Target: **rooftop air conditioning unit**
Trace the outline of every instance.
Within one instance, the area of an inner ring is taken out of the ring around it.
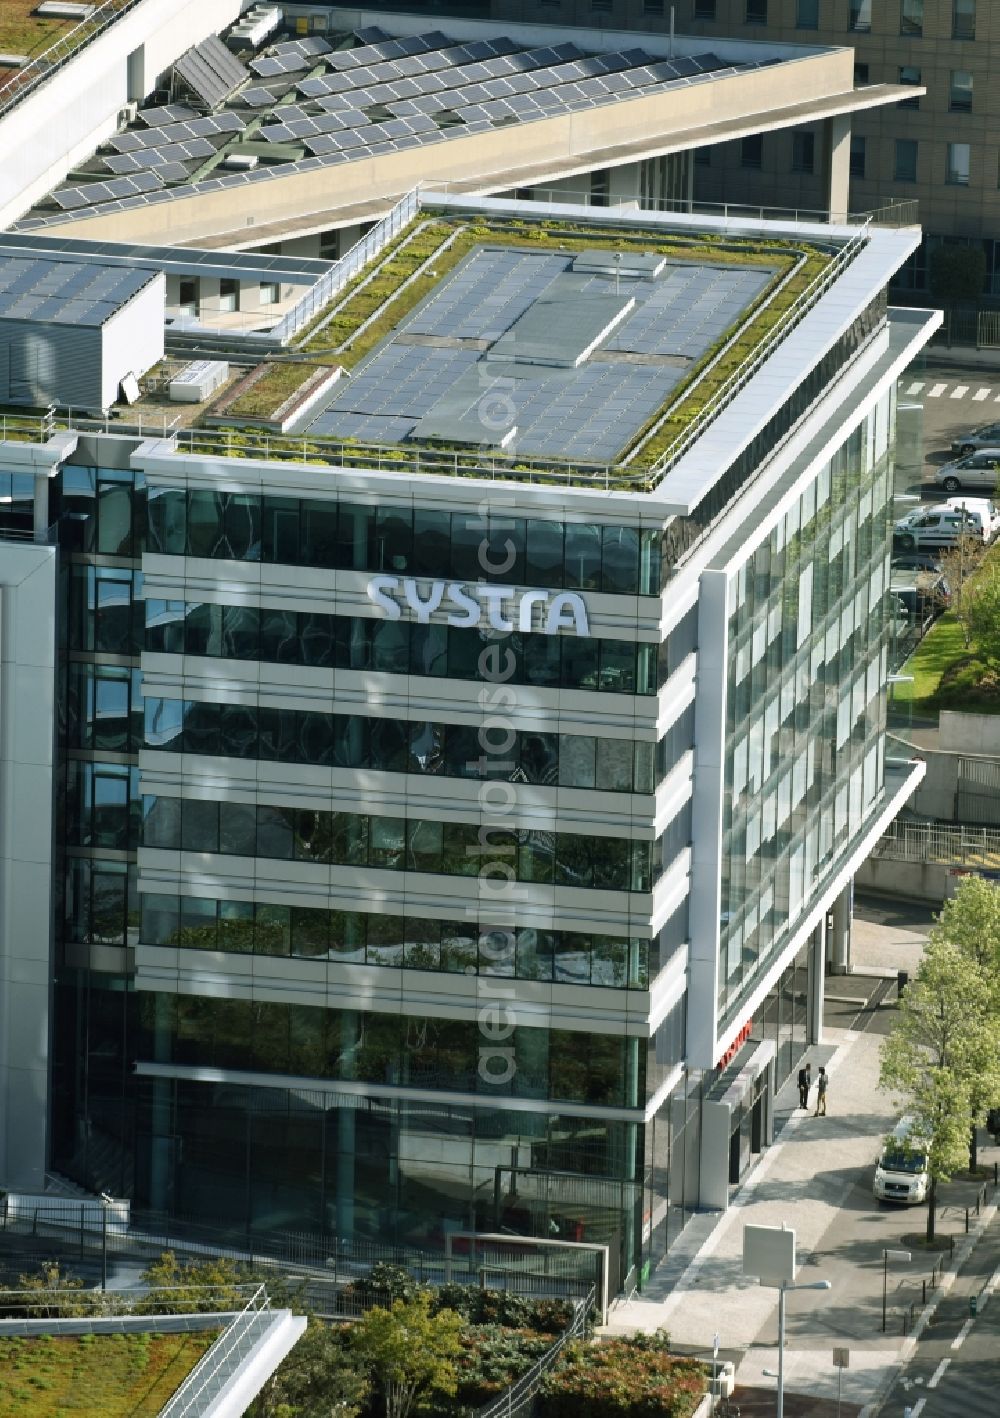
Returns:
[[[206,360],[194,362],[186,366],[169,382],[169,397],[171,401],[178,402],[200,403],[207,399],[228,377],[229,369],[228,362]]]
[[[118,126],[123,127],[135,122],[138,114],[138,103],[135,101],[130,101],[119,110],[118,117]]]
[[[219,165],[225,169],[240,171],[250,171],[257,167],[259,159],[257,155],[233,152],[227,155]]]

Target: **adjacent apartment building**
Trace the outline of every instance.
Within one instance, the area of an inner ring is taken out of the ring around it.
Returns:
[[[234,420],[227,429],[159,425],[163,410],[119,407],[112,420],[11,414],[1,429],[5,775],[17,732],[38,767],[4,798],[3,950],[6,1017],[19,1020],[4,1062],[4,1097],[29,1073],[37,1107],[6,1113],[7,1169],[24,1183],[48,1167],[138,1208],[241,1230],[308,1232],[438,1251],[458,1231],[510,1232],[609,1245],[615,1284],[664,1255],[694,1205],[720,1205],[769,1141],[774,1092],[821,1033],[825,963],[841,958],[851,876],[921,778],[922,767],[886,750],[889,553],[897,380],[935,329],[936,314],[887,306],[886,287],[920,241],[917,231],[848,224],[741,222],[422,192],[400,221],[370,233],[361,275],[385,285],[385,318],[366,335],[340,296],[347,369],[283,434]],[[42,263],[41,239],[7,237],[0,262],[54,303],[9,310],[6,328],[29,319],[32,349],[61,347],[60,274]],[[150,280],[123,284],[109,244],[74,254],[123,319],[130,300],[163,298],[182,255],[163,248],[132,250]],[[391,259],[410,240],[432,240],[424,286],[397,292]],[[151,361],[148,338],[120,323],[136,373]],[[21,364],[23,402],[55,366]],[[69,256],[64,241],[43,257],[53,268]]]

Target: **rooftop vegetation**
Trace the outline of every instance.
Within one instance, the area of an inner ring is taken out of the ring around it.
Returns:
[[[770,333],[832,259],[829,250],[777,240],[752,241],[707,232],[662,234],[637,228],[615,229],[596,224],[462,216],[423,211],[320,313],[299,339],[298,350],[316,362],[355,367],[477,246],[485,244],[574,253],[590,248],[655,251],[673,259],[774,267],[777,274],[747,312],[740,332],[730,331],[706,351],[632,442],[633,447],[649,436],[631,465],[637,475],[651,467],[700,413],[741,364]],[[227,407],[226,418],[265,417],[291,393],[307,372],[301,365],[276,358],[244,399]],[[298,452],[290,447],[286,456],[325,458],[330,440],[298,440]],[[236,427],[229,447],[234,454],[260,452],[242,442]],[[411,462],[412,452],[400,448],[398,462]],[[268,456],[281,455],[276,446]]]
[[[4,0],[0,7],[0,51],[31,56],[46,49],[59,35],[71,29],[79,22],[74,20],[41,17],[35,14],[38,0]],[[0,86],[3,81],[3,71],[0,69]]]
[[[216,1332],[201,1331],[181,1334],[141,1333],[0,1339],[0,1412],[8,1418],[64,1418],[100,1414],[102,1418],[154,1418],[211,1344]]]

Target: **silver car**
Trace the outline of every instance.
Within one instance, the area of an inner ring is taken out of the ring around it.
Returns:
[[[950,493],[966,489],[984,489],[992,493],[997,489],[1000,464],[1000,447],[989,447],[944,465],[935,472],[934,481]]]
[[[1000,421],[983,425],[973,431],[953,440],[951,447],[952,453],[957,456],[963,456],[983,448],[990,448],[1000,443]]]

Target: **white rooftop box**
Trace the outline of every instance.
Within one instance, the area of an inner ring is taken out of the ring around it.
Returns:
[[[203,402],[228,379],[229,367],[227,361],[195,361],[184,367],[169,384],[169,397],[171,401],[198,403]]]

